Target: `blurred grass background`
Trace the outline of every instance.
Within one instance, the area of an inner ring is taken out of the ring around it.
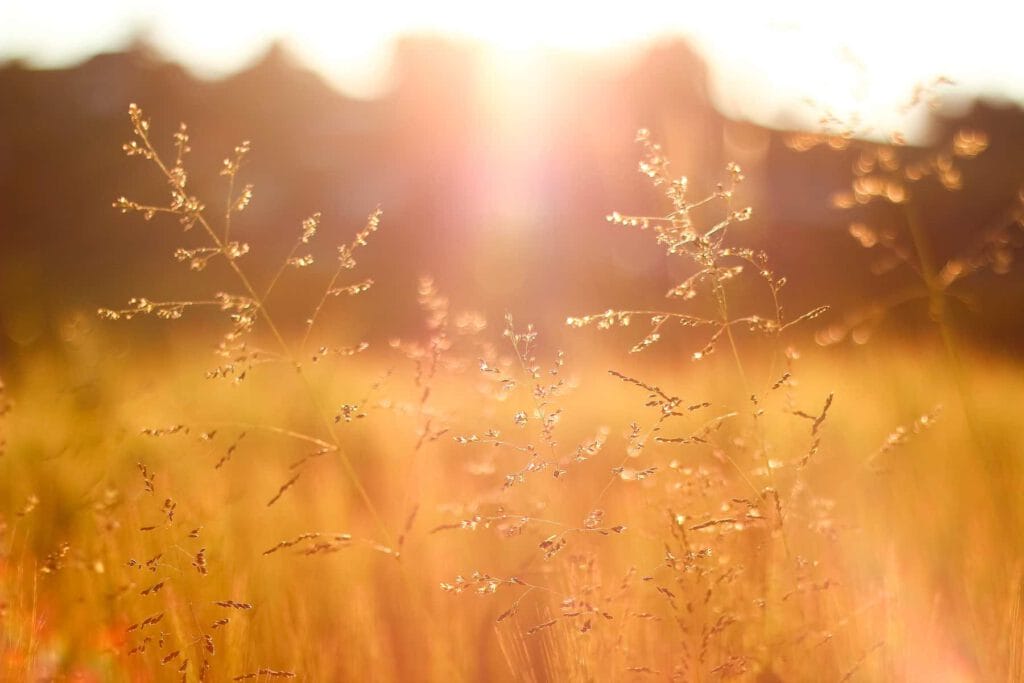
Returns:
[[[655,592],[641,588],[615,601],[617,622],[585,637],[568,628],[522,639],[523,631],[546,620],[545,606],[527,603],[515,619],[494,624],[511,595],[451,596],[437,586],[473,569],[571,588],[560,564],[533,560],[543,530],[528,528],[521,537],[503,538],[494,530],[428,532],[474,512],[465,502],[487,495],[511,465],[502,461],[494,474],[469,474],[474,457],[446,436],[414,454],[417,421],[399,407],[416,401],[415,389],[395,380],[383,391],[394,400],[343,429],[345,445],[391,530],[401,528],[409,511],[402,498],[411,484],[421,511],[399,561],[357,544],[336,554],[307,557],[289,551],[262,556],[274,544],[312,530],[372,538],[376,532],[336,460],[323,459],[271,508],[266,503],[289,474],[288,465],[309,450],[286,438],[231,424],[282,424],[302,401],[283,392],[273,370],[240,388],[201,379],[204,367],[191,353],[154,358],[139,350],[112,357],[100,341],[110,333],[91,323],[67,346],[75,358],[35,358],[16,384],[17,403],[3,424],[9,450],[1,463],[5,556],[1,577],[6,670],[12,679],[26,670],[39,677],[84,676],[86,680],[162,679],[173,674],[153,657],[127,657],[125,626],[160,610],[169,613],[158,629],[185,642],[215,617],[232,617],[215,660],[214,681],[264,666],[301,672],[308,680],[373,679],[554,680],[572,676],[630,678],[627,668],[642,665],[664,673],[679,653],[665,621],[629,620],[628,610],[671,618]],[[971,390],[985,445],[974,442],[938,347],[886,345],[810,352],[799,363],[800,395],[837,394],[806,482],[808,504],[793,504],[789,542],[832,586],[777,605],[778,633],[755,648],[784,680],[843,676],[869,651],[857,675],[864,680],[980,680],[1001,672],[1012,677],[1012,639],[1019,633],[1020,517],[1016,506],[1022,441],[1016,407],[1024,386],[1016,366],[994,356],[969,358]],[[547,477],[530,483],[538,517],[581,518],[621,452],[630,421],[647,418],[637,392],[599,371],[606,366],[657,377],[661,385],[695,399],[714,401],[735,391],[721,384],[729,365],[695,376],[688,367],[634,362],[593,350],[570,364],[585,378],[565,402],[564,442],[585,439],[597,424],[611,432],[606,451],[550,488]],[[669,461],[717,469],[713,448],[652,445],[644,461],[662,465],[663,474],[643,482],[621,483],[603,504],[608,518],[630,527],[621,537],[571,540],[572,557],[594,555],[606,587],[618,584],[630,566],[656,567],[664,552],[666,522],[660,501],[684,498],[672,487],[688,478],[664,468]],[[334,393],[361,395],[398,358],[363,359],[326,380]],[[511,423],[509,415],[475,415],[472,378],[456,377],[442,390],[461,424]],[[799,456],[808,447],[805,424],[770,423],[779,457]],[[936,424],[867,464],[895,430],[939,405]],[[167,546],[181,555],[165,561],[180,568],[152,573],[127,567],[128,558],[147,559]],[[138,528],[159,523],[164,496],[177,502],[176,524],[147,534]],[[142,427],[193,424],[190,435],[142,436]],[[207,548],[210,575],[195,574],[187,560],[199,545]],[[252,612],[233,614],[210,604],[228,598],[256,604]],[[137,461],[155,472],[155,495],[144,494]],[[170,581],[157,600],[137,593],[166,574]],[[70,547],[56,572],[38,570],[64,543]],[[243,430],[248,433],[222,470],[213,466]],[[995,454],[1007,466],[995,480],[983,464]],[[203,424],[220,425],[210,442],[196,436]],[[184,541],[183,534],[201,526],[200,542]],[[512,657],[500,647],[508,641],[525,650]],[[783,611],[803,599],[799,612]],[[34,510],[18,514],[35,497]]]

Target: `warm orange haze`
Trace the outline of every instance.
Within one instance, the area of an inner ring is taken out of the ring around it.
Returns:
[[[465,14],[442,35],[422,35],[430,17],[399,16],[420,34],[397,39],[383,82],[354,98],[331,87],[345,80],[317,63],[316,32],[258,10],[238,23],[256,33],[280,19],[281,40],[236,72],[200,79],[204,31],[187,32],[164,15],[126,49],[47,69],[45,52],[0,67],[0,681],[1024,681],[1024,517],[1021,513],[1024,304],[1024,116],[1012,88],[974,87],[927,69],[888,109],[875,53],[859,56],[837,37],[817,69],[851,69],[860,90],[846,100],[825,88],[773,104],[722,76],[729,50],[708,47],[714,21],[697,17],[688,42],[640,23],[620,23],[635,44],[620,50],[612,20],[568,36],[518,15],[503,24]],[[196,41],[189,71],[174,60],[173,37]],[[764,62],[792,84],[797,63]],[[873,25],[851,15],[842,36]],[[223,25],[214,6],[205,32]]]

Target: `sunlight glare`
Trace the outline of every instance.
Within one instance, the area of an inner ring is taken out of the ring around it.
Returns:
[[[415,3],[384,0],[355,6],[299,0],[281,5],[182,0],[172,6],[152,1],[109,0],[103,3],[8,3],[0,7],[0,58],[18,57],[45,68],[80,60],[97,51],[122,49],[139,36],[201,76],[223,77],[257,60],[271,41],[278,41],[348,95],[376,97],[387,91],[391,51],[396,40],[408,34],[429,34],[470,41],[487,48],[495,59],[512,60],[545,51],[620,55],[654,39],[680,35],[691,39],[709,64],[715,103],[726,115],[770,125],[813,124],[815,118],[801,101],[808,99],[839,114],[862,113],[880,128],[894,124],[879,114],[903,104],[914,86],[944,74],[968,89],[992,92],[1011,99],[1024,100],[1024,81],[1004,51],[1017,39],[1012,33],[1024,18],[1024,5],[982,0],[973,4],[975,16],[1000,16],[981,31],[971,29],[971,18],[880,0],[867,0],[855,6],[831,9],[804,0],[720,5],[650,0],[603,6],[590,3],[528,0],[510,6],[461,0]]]

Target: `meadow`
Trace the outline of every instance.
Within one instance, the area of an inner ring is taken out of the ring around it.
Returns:
[[[387,225],[387,206],[337,238],[314,213],[294,229],[294,247],[268,272],[251,272],[243,221],[253,190],[244,180],[248,143],[240,144],[221,169],[228,200],[191,194],[188,129],[163,130],[132,105],[127,153],[169,198],[154,204],[120,196],[113,206],[146,229],[181,230],[183,245],[174,258],[210,290],[200,298],[137,299],[59,321],[61,344],[21,360],[0,400],[0,673],[3,680],[345,680],[1012,681],[1024,678],[1024,562],[1022,558],[1020,399],[1024,392],[1019,360],[983,350],[953,310],[961,284],[978,273],[1009,270],[1020,224],[1019,198],[1008,198],[1012,217],[963,254],[936,261],[924,225],[877,226],[853,221],[849,250],[874,249],[917,276],[918,288],[862,311],[788,310],[785,274],[772,271],[772,255],[747,246],[758,216],[738,201],[742,169],[708,170],[722,183],[695,197],[646,130],[638,136],[640,169],[654,187],[649,216],[610,215],[604,230],[630,230],[657,243],[683,274],[659,309],[566,310],[564,329],[542,330],[519,318],[489,319],[424,276],[413,293],[423,319],[418,332],[368,346],[345,315],[352,297],[374,298],[374,277],[359,261]],[[899,145],[866,145],[841,206],[912,207],[915,184],[937,182],[955,192],[962,162],[984,152],[984,136],[966,130],[922,165],[902,164]],[[274,308],[276,287],[297,277],[309,297],[303,310]],[[907,303],[927,312],[918,328],[886,327]],[[856,144],[835,134],[799,138],[793,146]],[[310,265],[332,263],[325,281],[307,278]]]

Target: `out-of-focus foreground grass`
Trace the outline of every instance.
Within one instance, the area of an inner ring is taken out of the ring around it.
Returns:
[[[265,368],[241,387],[202,378],[206,366],[192,356],[111,356],[94,322],[74,333],[64,354],[35,357],[8,385],[17,400],[2,419],[7,451],[0,461],[0,673],[4,679],[145,680],[268,678],[293,672],[304,680],[628,680],[636,678],[696,680],[996,680],[1020,676],[1022,537],[1016,502],[1022,478],[1011,456],[1024,452],[1019,409],[1024,383],[1018,367],[996,359],[966,358],[970,405],[964,407],[941,349],[892,345],[811,351],[798,361],[799,396],[836,396],[819,433],[821,442],[799,477],[785,477],[790,463],[809,453],[810,420],[767,418],[761,427],[771,436],[785,510],[777,526],[732,474],[759,465],[748,433],[725,426],[690,444],[650,442],[609,485],[609,470],[623,461],[633,420],[645,431],[652,423],[644,392],[604,372],[621,366],[622,356],[569,357],[564,373],[581,383],[564,397],[559,443],[570,444],[606,433],[605,447],[558,478],[541,471],[525,483],[529,494],[501,493],[504,474],[521,466],[515,457],[454,439],[492,423],[514,437],[517,393],[499,402],[481,399],[478,369],[454,367],[436,377],[426,403],[414,383],[398,379],[408,359],[384,354],[338,366],[314,390],[360,396],[354,418],[337,423],[348,455],[381,519],[375,524],[334,453],[322,455],[293,482],[293,464],[318,448],[271,429],[291,419],[310,420],[286,370]],[[719,369],[694,374],[684,365],[660,368],[655,379],[664,392],[717,406],[737,391],[725,360]],[[564,550],[545,560],[545,538],[566,528],[534,520],[551,520],[599,533],[566,533]],[[477,571],[514,582],[443,591]],[[518,529],[510,528],[506,513],[532,517]],[[448,433],[432,432],[431,418],[451,424]],[[277,543],[320,533],[267,554]],[[595,506],[604,512],[596,523],[583,522]],[[161,437],[141,433],[146,428],[172,429]],[[648,477],[629,475],[654,466]]]

